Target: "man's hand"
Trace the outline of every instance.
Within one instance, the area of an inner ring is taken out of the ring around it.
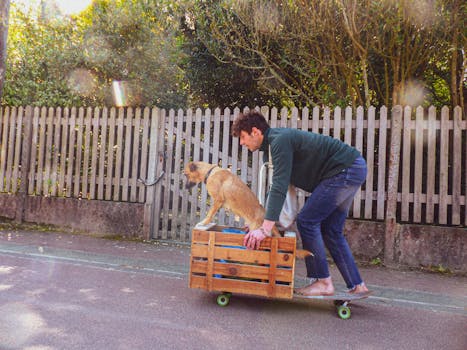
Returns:
[[[243,243],[247,248],[248,249],[255,249],[253,250],[259,249],[261,242],[268,236],[263,228],[260,228],[249,232],[245,235]]]

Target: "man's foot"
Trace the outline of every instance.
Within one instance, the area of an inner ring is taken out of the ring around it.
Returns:
[[[364,283],[361,283],[349,291],[350,294],[361,294],[369,292],[369,290]]]
[[[335,290],[334,289],[332,282],[330,278],[324,279],[319,279],[313,283],[303,287],[295,289],[294,292],[299,295],[308,296],[326,296],[333,295]]]

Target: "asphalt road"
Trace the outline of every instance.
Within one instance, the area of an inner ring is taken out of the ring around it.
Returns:
[[[234,295],[229,306],[222,308],[215,303],[215,294],[188,288],[189,247],[119,241],[57,233],[22,232],[3,230],[0,234],[0,349],[48,350],[57,349],[113,349],[385,349],[467,349],[467,278],[414,272],[402,272],[380,268],[362,268],[362,273],[375,293],[371,298],[352,304],[352,319],[342,320],[337,317],[332,302],[295,300],[284,301]],[[298,267],[297,274],[304,268]]]

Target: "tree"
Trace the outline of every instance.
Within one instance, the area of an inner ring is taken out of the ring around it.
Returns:
[[[3,89],[5,74],[5,67],[7,48],[8,27],[10,0],[0,0],[0,99],[3,93]]]
[[[465,4],[459,0],[416,1],[396,0],[371,1],[367,0],[255,1],[241,0],[219,1],[194,0],[191,14],[199,28],[200,39],[219,61],[226,62],[257,72],[259,86],[274,96],[287,96],[296,105],[344,104],[377,105],[428,103],[441,96],[445,85],[452,92],[460,88],[452,81],[463,81],[463,60],[459,58],[459,52],[465,52]],[[420,93],[421,99],[411,100],[412,92]],[[447,99],[457,99],[454,94]]]

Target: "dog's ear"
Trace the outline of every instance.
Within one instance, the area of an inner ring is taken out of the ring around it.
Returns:
[[[193,172],[197,171],[197,165],[195,163],[191,162],[190,164],[189,162],[189,168],[191,172]]]

